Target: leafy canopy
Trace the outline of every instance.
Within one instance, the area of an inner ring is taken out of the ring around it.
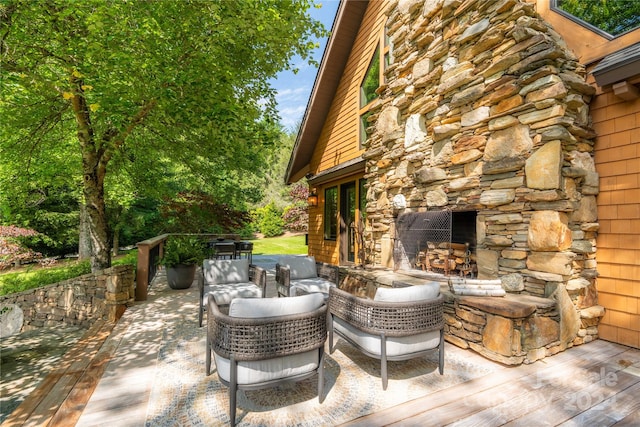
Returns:
[[[28,170],[32,181],[42,182],[56,173],[64,175],[66,187],[81,186],[77,199],[88,206],[94,252],[103,253],[95,266],[108,264],[105,254],[109,222],[104,212],[125,212],[142,192],[157,198],[180,191],[203,191],[237,208],[259,199],[259,182],[266,156],[280,134],[274,91],[269,82],[282,69],[290,69],[293,57],[307,59],[315,44],[313,38],[325,35],[322,25],[306,13],[313,0],[208,1],[166,0],[162,1],[68,0],[4,0],[0,5],[0,115],[4,118],[0,133],[0,156],[11,165],[1,171],[3,184],[24,183],[17,175]],[[36,159],[46,167],[34,169],[32,161]]]

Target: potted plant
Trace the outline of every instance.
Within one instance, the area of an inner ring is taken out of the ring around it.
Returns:
[[[173,289],[186,289],[190,287],[194,279],[197,266],[202,262],[205,257],[205,249],[204,242],[196,236],[170,236],[164,246],[164,254],[160,263],[167,268],[167,279],[169,286]]]

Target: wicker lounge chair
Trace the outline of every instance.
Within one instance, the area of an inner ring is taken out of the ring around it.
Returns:
[[[332,265],[325,263],[316,262],[314,257],[310,256],[286,256],[280,258],[276,266],[276,277],[278,296],[283,296],[287,297],[311,293],[323,293],[328,299],[329,288],[337,285],[339,279],[337,266]]]
[[[230,415],[230,424],[235,426],[236,406],[236,394],[238,389],[255,389],[272,387],[282,383],[299,381],[318,374],[318,393],[319,403],[323,401],[324,378],[323,374],[324,350],[327,334],[327,307],[321,294],[312,294],[292,298],[234,299],[228,307],[228,315],[224,313],[224,309],[218,306],[211,295],[208,300],[207,336],[206,347],[206,374],[210,375],[212,352],[214,358],[218,375],[222,383],[229,387]]]
[[[330,288],[329,305],[329,352],[333,352],[333,333],[336,333],[368,356],[381,360],[382,390],[386,390],[388,381],[387,370],[387,360],[406,360],[421,356],[435,349],[439,349],[439,373],[443,374],[444,364],[444,342],[443,338],[444,326],[443,312],[444,298],[439,293],[439,283],[427,284],[401,288],[379,288],[373,300],[358,297],[337,288]]]
[[[260,298],[266,296],[266,270],[258,266],[250,265],[248,259],[223,260],[205,259],[203,263],[201,274],[198,278],[198,282],[200,293],[199,326],[202,326],[203,314],[206,307],[208,294],[213,294],[218,305],[227,305],[236,297],[251,298]]]

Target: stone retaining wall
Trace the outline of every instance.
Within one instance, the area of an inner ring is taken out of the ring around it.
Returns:
[[[0,306],[16,305],[23,311],[23,323],[20,332],[42,327],[51,327],[59,325],[78,325],[88,328],[95,320],[104,319],[114,322],[118,320],[128,305],[133,302],[135,289],[134,278],[134,267],[130,265],[122,265],[39,288],[0,297]]]

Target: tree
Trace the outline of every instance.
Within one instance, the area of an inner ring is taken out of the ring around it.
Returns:
[[[612,35],[616,36],[636,28],[640,25],[640,2],[628,0],[600,0],[596,1],[574,0],[559,0],[557,4],[558,8]]]
[[[183,170],[204,189],[223,197],[244,200],[246,185],[238,185],[256,174],[267,147],[275,142],[279,133],[274,93],[268,81],[280,71],[289,68],[294,55],[307,59],[315,45],[311,38],[324,35],[323,26],[306,14],[313,0],[203,1],[124,2],[107,0],[46,0],[35,2],[28,0],[9,0],[0,5],[0,114],[3,118],[3,128],[0,132],[0,155],[17,164],[44,147],[53,147],[75,135],[75,158],[81,165],[82,197],[88,216],[92,250],[91,262],[93,271],[110,266],[109,229],[106,206],[105,183],[128,164],[135,169],[133,177],[168,169],[174,173]]]

